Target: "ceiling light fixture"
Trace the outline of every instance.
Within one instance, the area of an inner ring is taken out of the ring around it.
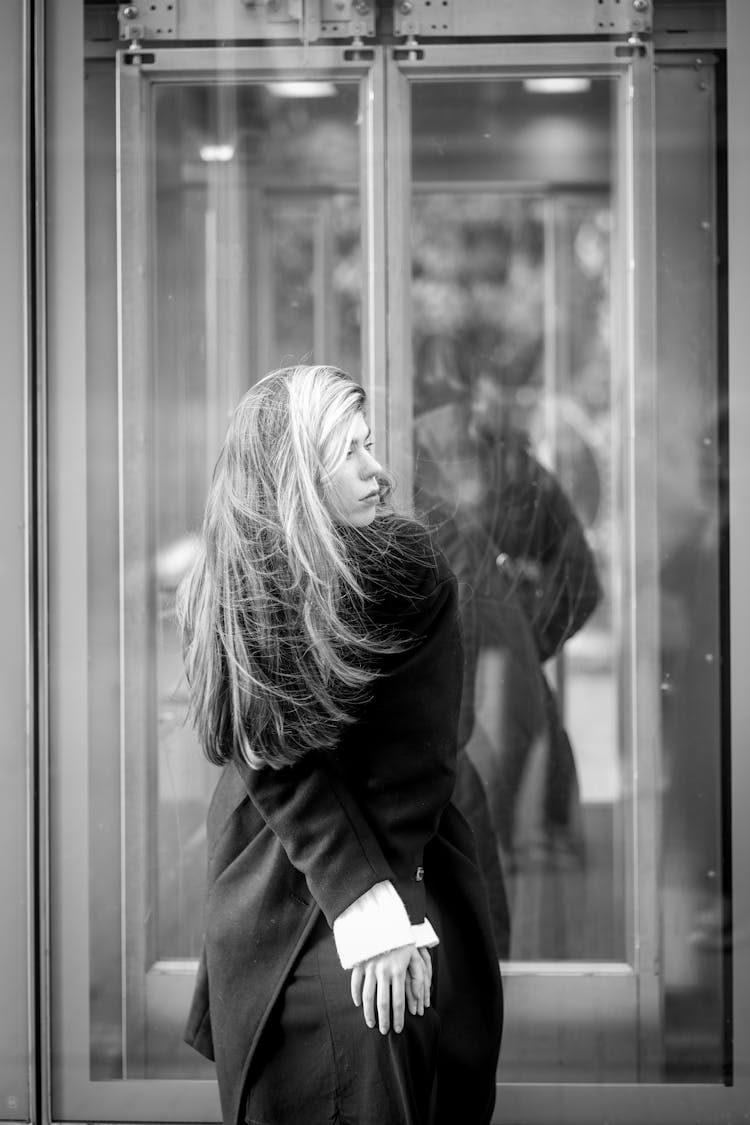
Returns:
[[[320,98],[336,96],[336,87],[332,82],[324,81],[290,81],[267,82],[266,87],[268,92],[276,96],[286,98]]]
[[[547,77],[529,78],[523,80],[524,89],[530,93],[555,94],[578,93],[588,92],[591,86],[591,80],[585,77],[571,76],[557,76],[555,77]]]
[[[207,144],[200,147],[200,156],[201,160],[207,163],[220,162],[228,162],[232,160],[235,154],[235,147],[231,144]]]

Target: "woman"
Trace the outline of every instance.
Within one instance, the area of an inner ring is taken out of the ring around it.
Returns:
[[[484,891],[467,826],[450,802],[454,776],[462,665],[454,577],[421,528],[388,512],[388,482],[373,455],[362,387],[336,368],[294,367],[270,374],[247,393],[233,414],[207,502],[201,549],[179,595],[192,716],[207,757],[224,768],[208,816],[209,865],[205,944],[186,1039],[216,1063],[224,1120],[269,1125],[487,1123],[492,1113],[502,1016],[500,983]]]

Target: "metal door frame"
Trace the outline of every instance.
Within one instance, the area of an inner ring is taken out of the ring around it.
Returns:
[[[41,339],[39,295],[34,283],[36,239],[31,202],[34,153],[29,130],[33,114],[34,38],[29,8],[19,3],[0,6],[0,197],[4,201],[0,214],[0,330],[4,344],[6,364],[0,388],[0,525],[2,529],[0,600],[5,641],[0,652],[0,711],[3,717],[3,784],[0,790],[0,816],[3,844],[0,854],[0,890],[4,906],[0,948],[0,1119],[28,1120],[37,1112],[36,1093],[44,1042],[36,1017],[39,999],[36,861],[35,804],[39,781],[38,752],[43,736],[41,712],[35,707],[35,696],[43,691],[44,676],[38,672],[37,661],[43,654],[44,577],[35,564],[43,545],[43,531],[34,520],[43,494],[35,430],[44,420],[36,413],[33,359]]]
[[[75,0],[56,0],[47,10],[50,91],[47,160],[51,181],[47,220],[49,318],[47,322],[49,357],[41,343],[36,347],[40,412],[49,393],[55,414],[50,446],[50,466],[66,465],[65,480],[54,483],[49,507],[69,488],[79,499],[64,504],[50,522],[51,551],[58,550],[62,520],[73,515],[66,536],[85,530],[80,507],[87,482],[81,449],[69,443],[81,434],[76,421],[84,405],[79,388],[84,369],[85,289],[82,266],[83,177],[71,139],[79,136],[82,117],[80,11]],[[750,182],[750,149],[746,143],[750,106],[750,87],[744,62],[744,46],[750,39],[750,12],[744,0],[727,0],[729,79],[729,224],[732,251],[729,262],[730,432],[732,447],[731,544],[733,788],[738,800],[750,790],[750,768],[745,751],[750,727],[750,697],[744,680],[750,663],[750,600],[747,596],[746,560],[750,555],[750,536],[745,517],[749,474],[743,439],[750,429],[750,397],[746,393],[745,359],[750,352],[750,322],[745,307],[750,281],[750,231],[744,219]],[[747,945],[737,948],[734,959],[735,1031],[733,1088],[697,1085],[605,1087],[503,1087],[498,1108],[504,1120],[570,1121],[580,1125],[600,1125],[605,1109],[608,1120],[624,1123],[704,1122],[742,1118],[750,1097],[750,1004],[738,1002],[750,998],[750,958]],[[83,1112],[93,1107],[75,1098],[79,1120],[103,1117],[134,1121],[133,1101],[140,1101],[152,1111],[142,1120],[209,1120],[216,1101],[204,1097],[193,1082],[180,1093],[173,1083],[129,1083],[120,1097],[111,1089],[104,1113]],[[49,919],[42,903],[43,950],[54,940],[52,998],[42,970],[42,1014],[51,1012],[53,1033],[58,1043],[65,1040],[71,1013],[80,1013],[87,1000],[80,976],[63,981],[55,949],[63,934],[48,930]],[[65,627],[74,627],[68,642],[80,643],[85,653],[85,602],[79,582],[68,583],[77,566],[73,551],[51,575],[51,599],[68,603],[52,625],[52,641],[58,646]],[[82,785],[77,815],[83,823],[87,808],[84,777],[71,750],[70,739],[86,728],[78,721],[64,730],[52,729],[52,751],[71,775],[60,783],[69,798]],[[63,849],[69,865],[86,853],[83,829],[69,819],[48,835],[44,824],[37,894],[45,884],[48,850]],[[58,714],[63,690],[73,687],[76,699],[86,699],[78,660],[54,686],[53,714]],[[734,856],[742,857],[750,852],[750,818],[735,815],[732,828]],[[734,886],[735,917],[742,923],[750,919],[750,891],[741,873]],[[46,668],[31,705],[46,712]],[[48,783],[53,765],[42,742],[42,787]],[[47,549],[41,541],[38,560],[44,570]],[[60,854],[56,854],[51,874],[60,876]],[[48,1107],[49,1089],[43,1077],[43,1100]],[[74,899],[69,909],[85,908],[85,901]],[[62,420],[61,401],[64,394],[66,420]],[[57,1072],[58,1091],[66,1079]],[[57,1057],[56,1066],[65,1065],[65,1056]],[[67,894],[68,878],[58,888]],[[39,519],[46,526],[44,506]],[[43,161],[36,175],[43,177]]]

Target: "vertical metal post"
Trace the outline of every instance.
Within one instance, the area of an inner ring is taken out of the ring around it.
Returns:
[[[47,471],[46,260],[45,227],[46,195],[45,137],[46,133],[45,83],[46,41],[46,0],[24,0],[23,130],[25,139],[24,172],[26,207],[24,226],[25,268],[23,287],[26,298],[26,397],[25,416],[26,454],[26,492],[27,734],[31,867],[29,916],[30,950],[33,963],[29,978],[29,1010],[34,1020],[29,1033],[32,1120],[47,1125],[51,1120],[51,1003],[50,999],[49,754]]]
[[[360,136],[360,175],[363,224],[362,352],[363,376],[370,404],[370,421],[375,439],[389,464],[392,457],[392,450],[384,449],[385,437],[389,430],[387,413],[392,375],[388,363],[384,327],[386,323],[386,291],[389,261],[386,256],[388,211],[383,178],[386,126],[384,98],[384,74],[382,53],[378,51],[360,88],[363,127]]]
[[[746,933],[750,920],[750,890],[745,865],[750,849],[750,819],[744,811],[750,789],[750,758],[746,750],[750,739],[750,693],[746,687],[750,664],[750,589],[748,585],[748,559],[750,555],[750,525],[747,514],[750,491],[750,461],[747,436],[750,431],[750,380],[748,370],[750,351],[750,318],[748,314],[748,294],[750,290],[750,225],[747,220],[747,202],[750,196],[750,71],[747,64],[747,49],[750,42],[750,5],[744,0],[727,0],[727,104],[728,164],[727,170],[729,247],[728,251],[729,471],[730,486],[731,730],[732,854],[737,858],[731,894],[735,935]],[[735,1082],[747,1084],[750,1065],[750,942],[734,941],[732,963],[734,989],[733,1072]]]

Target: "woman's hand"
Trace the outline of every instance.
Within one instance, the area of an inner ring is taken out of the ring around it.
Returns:
[[[431,961],[429,953],[426,949],[420,951],[412,944],[376,956],[354,967],[351,978],[351,994],[355,1006],[362,1006],[365,1020],[369,1028],[377,1026],[382,1034],[386,1034],[391,1027],[397,1033],[403,1030],[407,1002],[411,1014],[423,1015],[425,1007],[429,1007],[429,994],[431,978]]]

